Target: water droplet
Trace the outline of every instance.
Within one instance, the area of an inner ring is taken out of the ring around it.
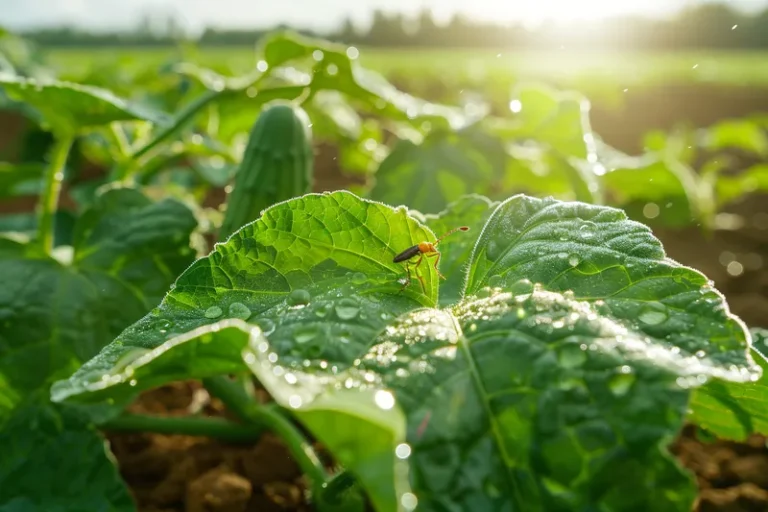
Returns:
[[[301,289],[292,290],[287,299],[288,304],[293,306],[300,305],[305,305],[309,303],[311,298],[310,294],[307,290]]]
[[[297,395],[291,395],[288,399],[288,403],[290,407],[296,409],[301,407],[303,402],[301,397]]]
[[[743,272],[744,268],[743,264],[737,261],[731,261],[726,268],[727,273],[731,276],[734,277],[740,276]]]
[[[592,238],[595,233],[596,226],[593,222],[587,221],[579,228],[580,236],[583,238]]]
[[[418,505],[418,500],[416,496],[412,493],[406,491],[401,497],[400,501],[403,508],[409,511],[415,510]]]
[[[314,326],[308,326],[297,329],[294,333],[294,338],[296,343],[303,344],[308,342],[315,338],[319,333],[318,329]]]
[[[384,390],[380,390],[375,393],[374,400],[377,406],[384,410],[388,410],[392,409],[395,405],[395,399],[392,393],[388,391]]]
[[[569,257],[568,262],[572,267],[575,267],[579,265],[580,261],[580,259],[578,255],[574,254]]]
[[[211,319],[217,318],[223,314],[223,312],[221,308],[217,306],[212,306],[207,309],[204,314],[205,317]]]
[[[639,320],[648,325],[657,325],[667,320],[668,316],[667,309],[664,305],[657,302],[652,302],[643,307],[639,315]]]
[[[613,394],[617,396],[623,396],[630,390],[636,379],[635,375],[630,373],[622,373],[624,372],[611,376],[608,382],[608,387]]]
[[[252,313],[250,309],[242,303],[238,302],[235,302],[230,305],[229,310],[229,318],[237,318],[242,320],[246,320],[250,317]]]
[[[534,287],[533,283],[527,279],[523,279],[516,282],[509,287],[509,291],[514,295],[519,295],[528,294],[532,292]]]
[[[335,306],[335,310],[337,315],[339,319],[344,320],[350,320],[355,318],[358,314],[360,310],[358,303],[354,299],[348,298],[344,298]]]
[[[356,272],[352,274],[350,281],[354,284],[361,285],[359,284],[364,284],[367,280],[367,276],[364,274],[360,272]]]
[[[696,357],[701,359],[705,357],[706,353],[704,350],[698,350],[695,354]]]
[[[581,347],[570,342],[562,347],[558,354],[558,360],[561,366],[565,368],[572,368],[580,366],[586,361],[587,355]]]
[[[129,385],[132,387],[136,386],[137,384],[137,380],[135,379],[133,379],[129,381]]]
[[[497,275],[492,275],[488,280],[488,282],[489,286],[494,288],[503,286],[504,280],[503,276],[496,274]]]
[[[401,443],[396,447],[395,452],[396,456],[400,459],[406,459],[410,456],[412,451],[410,446],[406,443]]]

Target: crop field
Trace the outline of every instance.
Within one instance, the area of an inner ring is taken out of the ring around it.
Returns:
[[[768,376],[768,200],[768,70],[760,53],[637,55],[501,54],[487,50],[444,52],[353,49],[279,30],[253,49],[52,51],[35,54],[10,33],[0,36],[0,447],[0,511],[220,512],[607,511],[719,512],[768,510]]]

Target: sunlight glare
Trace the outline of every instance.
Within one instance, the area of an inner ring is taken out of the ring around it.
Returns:
[[[640,0],[626,0],[620,3],[613,0],[581,0],[577,2],[570,0],[541,0],[522,2],[501,2],[497,0],[477,0],[463,8],[471,15],[485,19],[512,22],[521,22],[527,25],[534,26],[546,20],[550,20],[562,23],[584,21],[593,21],[620,15],[632,13],[641,13],[646,10],[653,10],[654,1]]]

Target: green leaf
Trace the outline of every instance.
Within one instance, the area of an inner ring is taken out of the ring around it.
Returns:
[[[34,195],[38,194],[42,188],[41,179],[45,169],[44,165],[35,163],[21,164],[13,164],[4,162],[0,162],[0,198],[21,195]]]
[[[438,248],[441,252],[440,265],[441,272],[447,277],[440,285],[439,302],[442,307],[458,302],[462,295],[466,273],[466,268],[474,246],[487,220],[498,204],[482,196],[474,194],[465,196],[450,204],[441,213],[425,215],[423,221],[438,237],[460,226],[468,226],[471,231],[457,235],[452,235],[441,242]]]
[[[145,120],[164,125],[168,120],[166,115],[129,102],[116,96],[107,90],[95,87],[67,82],[48,80],[37,80],[4,75],[0,75],[0,85],[11,98],[29,104],[39,112],[44,122],[52,131],[62,133],[75,133],[85,128],[98,126],[117,121]]]
[[[0,454],[0,512],[30,512],[42,510],[53,512],[69,512],[75,510],[113,512],[131,512],[136,510],[133,500],[113,463],[110,459],[104,441],[97,431],[86,423],[77,412],[66,407],[35,404],[26,404],[18,409],[9,421],[0,428],[0,443],[4,447]]]
[[[590,155],[594,153],[594,140],[588,120],[589,102],[580,94],[573,92],[561,92],[544,85],[534,84],[521,84],[514,90],[510,107],[515,115],[506,130],[507,138],[530,139],[546,144],[563,155],[587,160]]]
[[[717,204],[721,207],[751,194],[759,193],[768,191],[768,165],[764,164],[757,164],[735,175],[727,175],[719,174],[716,179],[716,190]]]
[[[6,410],[24,400],[26,394],[70,373],[98,352],[121,331],[158,303],[176,275],[192,262],[194,254],[189,247],[189,236],[196,223],[193,214],[181,204],[171,201],[151,203],[138,192],[130,189],[113,189],[102,195],[94,208],[85,212],[77,224],[72,264],[65,264],[41,255],[7,254],[0,264],[0,376]]]
[[[661,446],[682,426],[688,392],[676,382],[688,369],[687,359],[667,346],[600,314],[593,305],[550,292],[529,289],[528,293],[491,292],[486,298],[471,297],[448,311],[425,310],[400,318],[362,360],[362,368],[383,376],[385,385],[394,391],[409,420],[408,439],[413,448],[411,471],[421,510],[665,510],[688,511],[696,494],[691,481]]]
[[[403,204],[425,213],[436,213],[446,208],[448,204],[467,194],[474,193],[490,195],[493,184],[503,176],[506,159],[505,151],[499,140],[487,135],[476,134],[472,128],[465,131],[455,132],[432,131],[419,146],[407,140],[400,141],[379,167],[376,173],[376,182],[370,193],[371,198],[391,204]]]
[[[736,148],[761,156],[768,156],[768,136],[762,126],[750,120],[725,120],[706,128],[701,135],[701,147],[711,151],[717,151],[732,148]]]
[[[389,508],[395,495],[406,509],[419,502],[421,510],[603,510],[610,511],[659,510],[688,512],[696,495],[692,480],[665,450],[683,423],[693,389],[715,380],[751,383],[761,372],[748,355],[749,341],[742,324],[729,314],[722,298],[700,273],[669,260],[647,227],[628,220],[621,210],[517,195],[498,205],[485,222],[470,258],[464,298],[450,308],[435,309],[436,295],[400,294],[392,259],[395,253],[421,239],[435,240],[432,232],[399,210],[339,191],[332,194],[312,194],[273,206],[183,273],[159,307],[125,331],[100,354],[51,389],[53,400],[89,403],[126,399],[132,394],[170,381],[244,372],[246,363],[272,394],[355,474],[377,505]],[[475,210],[478,224],[493,204],[470,196],[428,222],[441,223]],[[393,491],[401,471],[393,468],[392,447],[396,456],[409,462],[413,493]],[[404,411],[408,427],[403,442],[397,417],[381,409]],[[467,246],[445,246],[451,262]],[[436,293],[433,268],[425,267]]]
[[[423,263],[419,270],[423,274],[427,292],[423,294],[415,275],[410,286],[400,293],[405,273],[401,264],[392,263],[396,254],[422,241],[435,241],[434,234],[408,216],[404,208],[395,209],[376,202],[362,200],[348,192],[341,191],[330,194],[311,194],[267,208],[259,219],[243,227],[206,257],[198,260],[179,276],[173,288],[158,307],[124,332],[96,358],[83,365],[71,379],[57,383],[53,392],[56,400],[102,388],[102,376],[109,373],[123,357],[130,358],[139,351],[158,348],[168,339],[226,318],[239,318],[261,326],[280,355],[301,361],[308,358],[325,360],[329,364],[348,364],[366,350],[372,334],[384,327],[389,319],[420,304],[431,307],[437,300],[437,276],[432,266]]]
[[[721,365],[717,377],[745,382],[757,368],[748,355],[748,337],[741,322],[729,312],[722,296],[704,275],[667,258],[660,243],[645,225],[629,220],[621,210],[578,203],[564,203],[553,200],[516,196],[501,204],[490,218],[475,247],[465,293],[474,294],[486,286],[508,288],[525,279],[543,285],[547,290],[573,293],[576,298],[601,304],[600,311],[622,321],[630,322],[647,335],[671,343],[692,360],[692,369],[697,356],[708,358]]]
[[[744,384],[714,381],[694,393],[690,406],[690,420],[721,438],[737,441],[744,441],[752,434],[768,435],[768,412],[765,405],[768,401],[768,390],[765,376],[768,371],[768,359],[763,355],[768,347],[768,330],[756,328],[751,330],[753,344],[751,355],[764,371],[761,380]]]
[[[266,339],[252,336],[243,356],[250,369],[278,403],[289,410],[334,456],[336,461],[353,474],[366,491],[376,511],[399,511],[402,497],[408,490],[407,465],[396,455],[399,450],[410,449],[406,443],[406,420],[390,392],[374,384],[376,375],[353,372],[329,372],[310,373],[302,370],[302,366],[283,368],[275,359],[276,354],[270,351],[270,346]]]

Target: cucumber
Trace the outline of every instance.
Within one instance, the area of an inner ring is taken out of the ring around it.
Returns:
[[[313,185],[313,167],[312,136],[309,117],[301,107],[288,103],[276,102],[265,106],[252,128],[242,160],[234,180],[233,187],[227,199],[225,214],[219,233],[219,240],[224,241],[243,226],[257,219],[263,210],[277,203],[311,192]]]

